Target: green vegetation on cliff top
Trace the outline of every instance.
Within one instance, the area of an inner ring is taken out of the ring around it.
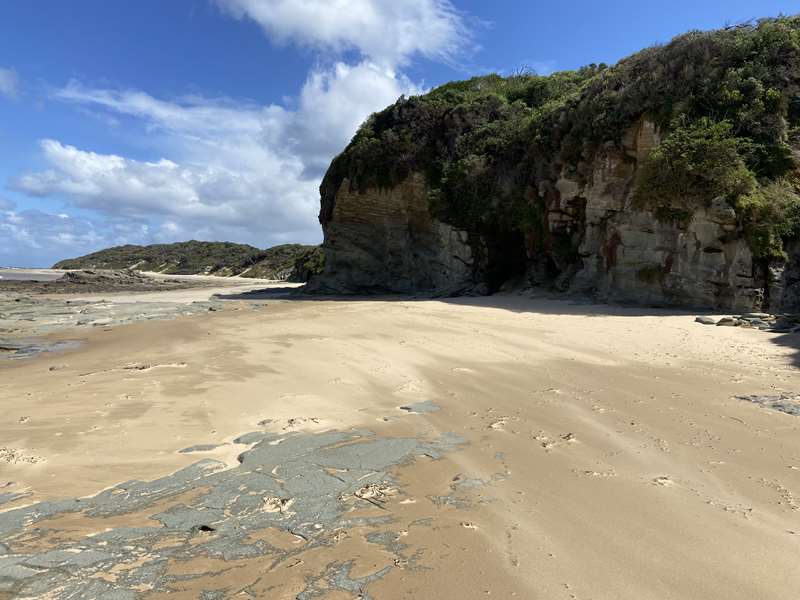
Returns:
[[[657,124],[662,140],[638,170],[635,201],[659,214],[688,213],[722,195],[736,211],[741,228],[757,258],[768,260],[783,257],[782,241],[800,230],[800,180],[797,160],[800,153],[800,16],[761,20],[757,23],[708,32],[694,31],[675,38],[669,44],[648,48],[612,66],[601,64],[546,76],[523,74],[506,77],[492,75],[446,84],[421,97],[404,98],[366,121],[345,151],[334,160],[321,186],[323,222],[330,218],[334,195],[346,177],[354,189],[393,185],[413,171],[425,172],[434,208],[443,220],[477,233],[512,227],[530,234],[544,228],[545,197],[540,197],[539,182],[557,180],[562,170],[583,181],[593,157],[608,147],[620,148],[625,133],[643,117]]]
[[[63,260],[52,267],[56,269],[133,269],[171,274],[205,274],[223,276],[239,276],[255,278],[305,280],[310,273],[320,272],[322,267],[322,253],[318,247],[295,244],[286,244],[262,250],[252,246],[227,242],[204,242],[192,241],[144,246],[128,245],[109,248],[79,258]]]

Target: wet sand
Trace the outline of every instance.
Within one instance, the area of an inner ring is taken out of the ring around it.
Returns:
[[[0,589],[13,598],[102,597],[111,590],[120,598],[338,598],[747,599],[791,599],[800,587],[800,418],[735,397],[798,392],[797,336],[695,324],[693,314],[638,310],[509,296],[446,301],[380,300],[228,300],[217,311],[82,330],[80,349],[0,364],[0,485]],[[49,333],[50,340],[73,339],[74,331]]]
[[[24,279],[24,277],[45,277],[60,272],[41,270],[36,272],[26,271],[15,281],[0,281],[0,360],[24,358],[46,351],[79,346],[82,334],[94,327],[108,328],[142,320],[160,320],[212,312],[220,308],[218,296],[230,297],[277,286],[291,291],[296,285],[262,279],[230,278],[188,275],[167,276],[151,273],[128,277],[119,271],[110,273],[123,274],[122,278],[108,280],[102,276],[103,271],[91,272],[102,274],[97,282],[91,277],[81,283],[69,282],[65,284],[52,279]],[[65,331],[70,336],[66,339],[53,339],[45,336]],[[74,294],[76,288],[83,291]]]

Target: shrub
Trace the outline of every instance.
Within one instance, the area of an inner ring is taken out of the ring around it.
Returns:
[[[667,45],[650,47],[611,66],[595,65],[545,76],[521,73],[508,77],[490,75],[442,85],[423,96],[402,99],[367,120],[343,154],[336,158],[321,184],[323,223],[330,218],[335,194],[345,177],[355,189],[395,185],[413,171],[425,173],[437,217],[476,234],[474,241],[502,222],[534,236],[548,235],[536,217],[533,227],[517,215],[541,212],[548,199],[539,196],[540,184],[556,179],[564,168],[582,177],[597,152],[620,146],[625,133],[644,115],[655,122],[665,138],[640,167],[634,199],[666,218],[682,224],[693,211],[722,195],[737,209],[744,232],[758,257],[777,256],[785,225],[774,221],[793,211],[787,197],[770,186],[789,179],[796,168],[792,150],[800,148],[800,17],[782,17],[711,32],[693,31],[675,38]]]
[[[692,122],[683,116],[673,122],[670,133],[649,155],[639,169],[635,198],[640,205],[658,206],[663,205],[696,206],[720,196],[725,197],[733,205],[740,196],[750,193],[756,185],[755,177],[746,165],[739,150],[747,145],[746,141],[732,135],[733,126],[729,121],[715,122],[706,117]]]
[[[736,204],[736,210],[755,258],[785,260],[782,240],[800,233],[800,197],[795,189],[786,181],[779,181],[760,186],[748,194],[739,197]]]

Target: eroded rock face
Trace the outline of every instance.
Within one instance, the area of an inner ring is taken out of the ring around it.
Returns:
[[[597,220],[587,221],[587,236],[581,247],[585,267],[573,279],[571,290],[595,292],[601,299],[627,301],[658,305],[703,306],[736,310],[746,310],[761,305],[763,290],[758,287],[753,276],[752,254],[742,239],[726,241],[724,225],[705,209],[694,214],[686,227],[660,220],[650,212],[632,211],[597,215]]]
[[[771,273],[772,287],[754,264],[752,253],[738,228],[735,210],[721,197],[690,213],[676,207],[660,212],[632,198],[638,165],[661,140],[655,125],[644,118],[628,130],[620,145],[610,144],[596,152],[590,164],[563,167],[557,177],[536,182],[533,195],[545,201],[544,228],[550,238],[537,244],[526,242],[527,267],[526,278],[531,284],[549,286],[562,291],[590,294],[601,300],[669,306],[704,307],[736,311],[765,308],[780,309],[786,289],[800,298],[800,267]],[[312,288],[337,292],[460,293],[498,288],[491,285],[491,253],[485,250],[493,241],[456,228],[435,218],[423,174],[414,173],[399,185],[388,189],[353,190],[346,178],[333,196],[324,199],[320,218],[325,234],[326,269]]]
[[[565,175],[556,183],[561,206],[584,198],[586,203],[583,241],[579,249],[582,265],[569,283],[572,291],[593,293],[602,300],[637,302],[652,305],[697,306],[740,310],[761,307],[765,292],[754,276],[753,258],[746,241],[737,234],[736,213],[723,198],[715,199],[706,207],[683,216],[677,207],[674,214],[661,214],[651,208],[637,207],[631,196],[638,162],[658,143],[658,134],[653,124],[643,120],[626,135],[623,149],[607,149],[595,158],[588,183],[582,186]]]
[[[431,213],[424,177],[420,174],[414,174],[401,184],[389,189],[370,188],[362,191],[351,190],[350,182],[346,178],[341,184],[331,206],[322,208],[329,216],[326,222],[322,216],[325,238],[326,265],[323,274],[313,282],[311,287],[319,291],[344,292],[387,292],[410,293],[416,292],[459,293],[466,291],[476,284],[472,247],[469,242],[468,234],[434,218]]]

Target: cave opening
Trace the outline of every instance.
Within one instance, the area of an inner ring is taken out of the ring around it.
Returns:
[[[486,236],[487,261],[486,282],[490,293],[495,293],[508,281],[525,277],[528,267],[528,260],[526,242],[524,234],[518,230],[508,229],[496,229]]]

